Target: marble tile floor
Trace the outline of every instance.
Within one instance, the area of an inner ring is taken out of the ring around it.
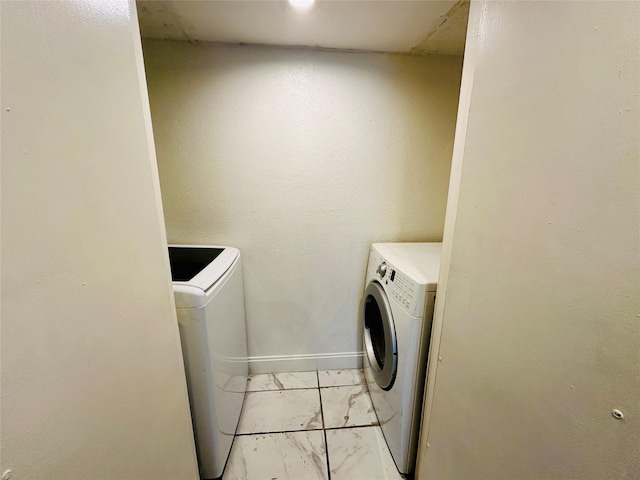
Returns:
[[[249,380],[243,410],[228,462],[222,480],[399,480],[405,478],[398,473],[379,426],[367,389],[362,370],[353,369],[252,375]]]

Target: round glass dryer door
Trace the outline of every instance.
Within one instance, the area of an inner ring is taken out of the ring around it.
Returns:
[[[388,390],[392,387],[395,380],[397,369],[397,345],[395,327],[388,299],[381,285],[374,281],[368,285],[363,298],[364,334],[364,345],[366,360],[370,366],[377,384],[384,390]]]

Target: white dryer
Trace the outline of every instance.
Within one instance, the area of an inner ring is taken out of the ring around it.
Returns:
[[[426,373],[426,367],[440,263],[442,243],[378,243],[371,246],[361,310],[364,330],[364,362],[365,376],[375,411],[388,446],[400,473],[405,474],[413,472],[415,464]]]
[[[221,477],[228,458],[242,409],[248,374],[248,365],[243,282],[240,251],[233,247],[170,245],[169,252],[175,300],[195,437],[201,479],[212,479]]]

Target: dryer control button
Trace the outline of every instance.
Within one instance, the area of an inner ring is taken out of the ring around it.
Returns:
[[[379,266],[377,270],[377,274],[378,272],[381,278],[383,279],[386,274],[387,270],[387,267],[386,262],[382,262]]]

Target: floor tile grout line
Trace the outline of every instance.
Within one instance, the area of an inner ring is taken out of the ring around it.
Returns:
[[[367,386],[364,384],[353,384],[351,385],[339,385],[323,387],[319,387],[322,391],[322,389],[339,388],[347,388],[360,387],[364,387],[368,393],[368,391],[369,391]]]
[[[320,403],[321,414],[322,420],[322,427],[323,427],[322,431],[324,439],[325,451],[325,462],[327,466],[327,480],[331,480],[331,476],[329,464],[328,449],[327,439],[326,435],[324,413],[322,399],[320,384],[319,376],[319,372],[320,371],[316,370],[316,374],[318,387],[318,392]]]
[[[263,435],[278,434],[289,433],[304,432],[319,431],[323,431],[323,428],[312,428],[314,429],[294,430],[289,430],[269,431],[265,431],[246,433],[236,433],[235,437],[236,436],[242,436]]]
[[[380,426],[378,422],[374,424],[354,425],[335,427],[328,427],[308,429],[288,430],[266,431],[253,432],[243,433],[236,433],[235,436],[267,435],[270,434],[292,433],[299,432],[320,431],[329,430],[338,430],[359,428],[378,427]]]
[[[322,401],[322,397],[320,392],[320,388],[317,388],[318,392],[318,397],[320,406],[320,410],[322,422],[322,429],[326,428],[325,427],[325,422],[323,408]]]
[[[318,387],[320,386],[308,387],[301,387],[282,389],[274,389],[252,390],[246,390],[245,394],[246,393],[276,392],[295,391],[301,390],[324,389],[334,388],[357,387],[365,387],[365,384],[351,384],[347,385],[338,385],[326,386]]]
[[[346,426],[338,427],[331,427],[323,429],[326,431],[329,430],[331,431],[336,430],[352,429],[359,428],[380,427],[379,423],[374,423],[376,424],[355,425]]]
[[[323,429],[323,432],[325,444],[325,454],[327,469],[327,480],[331,480],[331,474],[329,457],[328,448],[328,444],[326,432],[326,429]]]
[[[310,386],[312,387],[298,387],[294,388],[276,389],[272,389],[250,390],[246,390],[246,393],[251,393],[270,392],[282,392],[286,391],[303,390],[310,390],[319,388],[316,386]]]

